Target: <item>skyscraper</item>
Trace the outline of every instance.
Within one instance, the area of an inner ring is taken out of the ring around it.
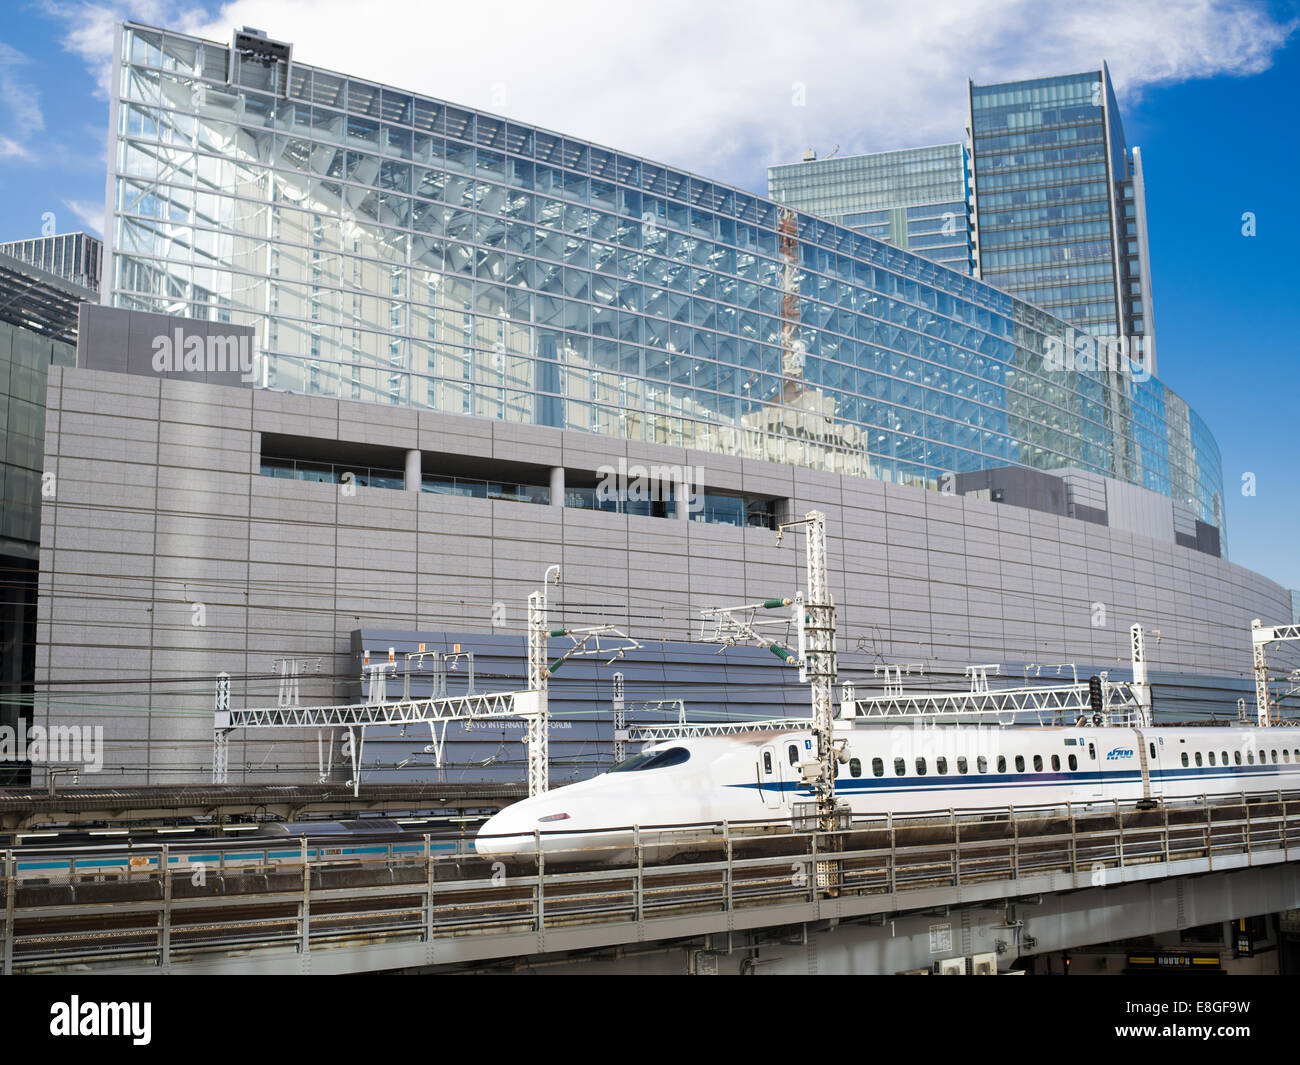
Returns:
[[[989,85],[969,84],[969,129],[977,273],[982,279],[1044,309],[1078,329],[1100,337],[1126,338],[1133,356],[1148,356],[1154,373],[1155,346],[1144,190],[1140,150],[1127,147],[1110,74],[1104,62],[1099,69],[1076,74]]]
[[[953,143],[919,148],[816,160],[809,151],[802,162],[768,167],[768,191],[772,198],[912,252],[966,274],[974,273],[964,149],[960,143]]]

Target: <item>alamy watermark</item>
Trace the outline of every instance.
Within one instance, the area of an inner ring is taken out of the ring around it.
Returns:
[[[704,470],[702,466],[676,465],[649,465],[629,464],[625,458],[620,458],[616,466],[604,464],[597,469],[598,480],[595,497],[601,504],[622,501],[629,503],[667,502],[685,499],[689,514],[704,510]]]
[[[254,339],[247,335],[212,336],[186,332],[178,326],[171,334],[159,334],[152,342],[152,367],[156,373],[217,373],[238,372],[244,382],[252,383],[255,379],[256,347]]]
[[[16,728],[9,726],[0,726],[0,763],[29,761],[34,764],[81,765],[83,772],[96,773],[102,769],[104,756],[103,726],[78,726],[52,725],[47,728],[39,725],[28,727],[25,723]]]
[[[1138,382],[1148,381],[1152,377],[1149,361],[1140,351],[1135,351],[1139,338],[1117,337],[1095,337],[1068,327],[1064,337],[1051,336],[1047,338],[1043,358],[1045,368],[1051,372],[1077,371],[1090,372],[1109,370]]]

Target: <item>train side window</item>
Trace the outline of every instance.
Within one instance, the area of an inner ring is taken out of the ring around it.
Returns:
[[[926,766],[926,759],[923,757],[918,757],[915,762],[917,775],[925,775],[927,771]]]
[[[1095,746],[1093,742],[1090,741],[1088,745],[1089,756],[1090,760],[1096,760]]]
[[[1282,757],[1283,763],[1289,763],[1290,761],[1289,751],[1283,747],[1282,752]]]
[[[968,771],[968,763],[965,756],[959,756],[957,760],[957,770],[958,774],[966,774]]]
[[[1072,752],[1068,757],[1068,764],[1071,771],[1077,770],[1077,756]]]
[[[894,768],[896,776],[904,776],[906,771],[905,759],[901,758],[896,758],[894,761]]]
[[[881,777],[884,773],[884,769],[883,760],[878,757],[872,759],[872,769],[874,777]]]
[[[1247,751],[1247,762],[1252,765],[1255,764],[1255,757],[1253,751]]]
[[[1208,754],[1208,761],[1210,766],[1216,766],[1216,753],[1211,750]]]
[[[1278,753],[1276,749],[1271,750],[1272,764],[1278,764]]]
[[[997,773],[1006,773],[1006,757],[999,755],[997,761]]]
[[[1056,754],[1051,755],[1052,772],[1058,772],[1060,769],[1060,756]]]
[[[1041,755],[1035,754],[1033,757],[1034,772],[1043,772],[1043,760]]]
[[[1183,766],[1185,767],[1189,766],[1189,759],[1188,754],[1185,750],[1181,756],[1181,761]]]
[[[1227,751],[1221,751],[1221,760],[1223,765],[1225,766],[1229,765],[1229,756]]]
[[[790,744],[788,747],[788,758],[790,766],[795,766],[798,764],[799,756],[798,746],[794,744]]]
[[[1202,753],[1198,751],[1199,752],[1195,752],[1194,758],[1196,766],[1200,768],[1203,764]]]
[[[1234,756],[1234,761],[1236,765],[1242,765],[1242,755],[1240,750],[1236,750],[1238,751],[1233,752]]]
[[[1150,758],[1155,759],[1156,755],[1155,743],[1151,742],[1149,745]]]
[[[1025,761],[1023,755],[1017,755],[1015,758],[1015,765],[1017,773],[1023,773],[1025,768]]]
[[[763,751],[763,762],[765,774],[771,774],[773,771],[773,765],[771,753],[768,751]]]
[[[948,770],[947,763],[947,759],[944,757],[940,757],[936,759],[936,773],[939,775],[947,775]]]
[[[988,771],[988,764],[986,756],[977,756],[977,769],[980,774],[986,774]]]
[[[862,776],[862,767],[860,759],[856,758],[852,758],[849,762],[849,768],[851,776],[855,778]]]

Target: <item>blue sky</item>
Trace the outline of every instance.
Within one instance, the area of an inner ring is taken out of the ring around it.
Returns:
[[[531,5],[494,0],[453,8],[373,2],[359,21],[352,0],[277,0],[219,5],[147,0],[137,4],[46,1],[12,4],[0,29],[0,240],[37,235],[48,212],[59,232],[99,228],[103,213],[107,110],[103,83],[114,18],[126,16],[227,40],[232,26],[251,24],[292,43],[303,60],[478,106],[666,161],[762,192],[766,164],[795,160],[805,146],[848,153],[958,140],[962,136],[965,78],[993,81],[1093,68],[1105,57],[1116,80],[1127,139],[1142,148],[1146,175],[1160,374],[1209,423],[1222,451],[1230,559],[1300,589],[1300,335],[1297,98],[1300,94],[1300,4],[1205,1],[1163,7],[1108,0],[1068,8],[1025,0],[936,0],[928,4],[849,7],[830,0],[807,0],[795,21],[785,0],[737,4],[667,0],[644,11],[588,0]],[[1242,235],[1244,213],[1255,215],[1256,236]],[[1245,473],[1254,474],[1256,495],[1240,492]]]

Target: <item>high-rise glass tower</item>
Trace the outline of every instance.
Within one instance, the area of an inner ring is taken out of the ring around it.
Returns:
[[[991,85],[969,84],[969,126],[977,272],[980,277],[1094,336],[1126,338],[1132,354],[1148,358],[1154,372],[1155,350],[1144,190],[1140,150],[1127,147],[1110,74],[1104,62],[1099,69],[1076,74]]]
[[[768,191],[773,199],[908,250],[969,275],[974,269],[968,202],[965,153],[961,143],[817,160],[809,153],[802,162],[768,167]]]

